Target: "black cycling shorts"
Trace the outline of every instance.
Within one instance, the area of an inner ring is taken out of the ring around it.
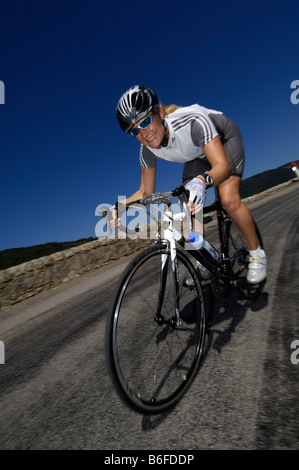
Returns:
[[[244,170],[245,156],[241,134],[239,129],[235,122],[226,118],[227,123],[224,130],[219,131],[217,124],[218,115],[211,117],[219,133],[219,136],[222,142],[227,159],[231,167],[231,176],[236,176],[241,178]],[[200,174],[210,170],[211,166],[206,157],[201,157],[186,163],[183,170],[183,181],[192,179],[193,178]]]

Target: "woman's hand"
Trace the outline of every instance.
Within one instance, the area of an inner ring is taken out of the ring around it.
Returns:
[[[185,189],[189,190],[189,199],[188,204],[190,207],[192,215],[193,214],[195,214],[200,211],[205,202],[206,194],[206,188],[205,184],[203,180],[197,177],[195,177],[185,185]]]
[[[120,218],[118,217],[118,213],[116,209],[112,209],[112,217],[114,217],[110,221],[111,226],[115,229],[118,230],[118,229],[120,225]]]

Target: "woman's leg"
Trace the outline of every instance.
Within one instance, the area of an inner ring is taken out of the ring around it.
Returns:
[[[218,187],[222,205],[242,234],[247,242],[249,250],[249,266],[247,276],[248,282],[253,284],[261,282],[266,278],[267,259],[264,251],[259,246],[253,219],[251,213],[245,204],[241,201],[239,192],[241,179],[239,177],[231,176]]]
[[[240,188],[241,178],[234,176],[232,176],[219,185],[218,189],[222,205],[245,238],[248,244],[249,250],[255,250],[259,247],[253,220],[251,213],[245,204],[241,201],[240,194]]]

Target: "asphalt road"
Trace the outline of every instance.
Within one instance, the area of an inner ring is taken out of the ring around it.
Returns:
[[[128,262],[126,258],[15,305],[0,313],[0,338],[5,344],[5,364],[0,364],[0,449],[63,449],[142,450],[259,449],[299,449],[299,363],[292,363],[291,356],[299,357],[291,346],[292,342],[299,339],[298,281],[299,271],[299,183],[294,183],[291,187],[250,206],[263,235],[269,263],[267,283],[260,298],[253,302],[243,300],[235,290],[227,299],[214,303],[214,322],[207,343],[206,358],[193,384],[183,399],[174,410],[159,416],[147,417],[134,412],[123,405],[114,391],[107,373],[104,352],[105,316],[118,276]]]

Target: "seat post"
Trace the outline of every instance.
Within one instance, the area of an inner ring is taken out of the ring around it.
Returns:
[[[218,186],[215,186],[214,189],[215,197],[215,201],[219,201],[220,200]]]

